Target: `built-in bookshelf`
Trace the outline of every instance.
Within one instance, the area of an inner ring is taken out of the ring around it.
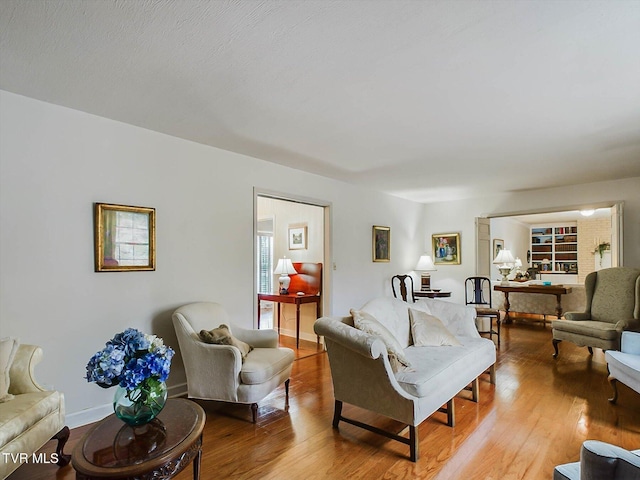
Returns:
[[[564,224],[546,225],[540,225],[532,226],[531,231],[531,258],[532,266],[537,269],[542,273],[553,273],[574,274],[578,274],[578,228],[576,223],[569,222]]]

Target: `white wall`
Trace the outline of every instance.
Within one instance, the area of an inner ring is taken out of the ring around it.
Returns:
[[[514,258],[520,258],[523,265],[522,270],[526,272],[527,266],[527,251],[530,250],[531,238],[529,225],[523,223],[507,217],[505,218],[490,218],[492,245],[493,249],[493,239],[498,238],[504,240],[504,248],[510,250]],[[502,277],[496,267],[492,266],[491,271],[492,274],[491,279],[499,279]]]
[[[518,212],[549,211],[560,208],[620,201],[624,202],[624,241],[623,266],[640,267],[640,176],[627,179],[594,183],[590,184],[513,193],[512,194],[425,205],[425,223],[428,227],[425,232],[428,239],[433,233],[457,231],[461,233],[461,241],[463,248],[461,265],[443,267],[433,274],[437,284],[452,291],[452,301],[464,302],[463,282],[465,278],[475,274],[475,229],[474,222],[476,217],[506,214]],[[565,208],[571,210],[576,208]]]
[[[336,263],[332,285],[331,314],[344,314],[375,296],[390,294],[389,279],[395,273],[411,270],[423,248],[424,218],[422,205],[281,166],[5,92],[0,92],[0,336],[19,336],[22,342],[42,345],[46,357],[35,373],[42,383],[65,392],[69,426],[75,426],[106,415],[114,392],[84,381],[86,361],[115,333],[131,326],[158,335],[177,350],[177,343],[170,319],[173,310],[184,303],[203,300],[222,301],[236,324],[249,327],[254,323],[254,244],[253,229],[254,187],[325,200],[331,203],[332,261]],[[122,272],[94,273],[92,205],[95,201],[157,208],[157,270],[153,272]],[[373,263],[371,256],[371,228],[373,224],[391,226],[391,263]],[[184,371],[177,355],[168,384],[172,395],[184,389]]]

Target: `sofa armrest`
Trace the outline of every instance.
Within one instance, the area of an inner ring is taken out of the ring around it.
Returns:
[[[608,479],[617,479],[636,478],[640,473],[640,456],[620,447],[610,444],[593,440],[587,440],[582,445],[580,457],[580,465],[581,479],[585,480]]]
[[[640,333],[628,331],[623,331],[621,338],[621,350],[623,353],[627,353],[636,355],[640,355]]]
[[[575,320],[579,321],[590,320],[592,315],[588,312],[565,312],[564,316],[566,320]]]
[[[328,317],[322,317],[314,322],[314,332],[318,335],[322,335],[330,339],[353,352],[371,359],[376,359],[383,355],[387,355],[387,350],[382,340],[375,336],[363,332],[343,323],[339,319]]]
[[[41,347],[33,345],[21,344],[19,346],[10,369],[10,382],[9,393],[16,395],[19,394],[44,391],[46,390],[35,380],[34,372],[35,366],[43,359],[43,351]]]
[[[261,330],[251,329],[246,329],[232,325],[232,332],[235,337],[255,348],[278,348],[278,333],[272,329]]]

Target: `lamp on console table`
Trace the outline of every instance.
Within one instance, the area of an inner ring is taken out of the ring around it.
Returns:
[[[516,261],[512,254],[510,250],[502,249],[495,258],[492,263],[497,265],[502,277],[501,285],[510,285],[507,277],[511,272],[513,268]]]
[[[289,275],[298,273],[295,269],[290,259],[284,257],[281,259],[279,259],[273,274],[280,274],[279,281],[279,285],[280,287],[279,292],[282,296],[288,294],[288,288],[290,284],[290,279]]]
[[[422,255],[413,270],[421,272],[421,291],[426,292],[431,291],[430,282],[430,275],[428,272],[432,271],[436,271],[434,263],[429,255]]]

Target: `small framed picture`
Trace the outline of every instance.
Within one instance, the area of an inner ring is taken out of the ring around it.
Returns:
[[[493,239],[493,255],[492,260],[496,258],[500,251],[504,249],[504,240],[495,238],[497,239]]]
[[[461,264],[460,239],[460,233],[446,233],[444,234],[436,234],[432,235],[433,253],[434,264],[441,265],[447,264],[452,265],[457,265]]]
[[[94,203],[95,272],[121,271],[144,271],[155,270],[155,209],[151,208],[99,203]]]
[[[290,250],[308,249],[307,238],[307,224],[297,224],[295,225],[290,225],[288,229],[289,249]]]
[[[390,227],[380,226],[373,226],[372,240],[373,258],[373,262],[390,262]]]

